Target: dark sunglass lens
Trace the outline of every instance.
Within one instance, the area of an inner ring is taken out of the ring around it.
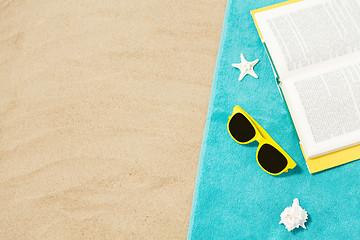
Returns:
[[[287,161],[286,157],[275,148],[272,146],[268,144],[263,144],[259,150],[258,155],[258,160],[260,165],[266,170],[271,173],[275,174],[281,172],[287,165]]]
[[[239,113],[236,113],[231,119],[229,123],[229,129],[231,133],[231,134],[237,141],[242,142],[246,142],[252,139],[255,135],[255,130],[251,123],[249,121],[243,114]]]

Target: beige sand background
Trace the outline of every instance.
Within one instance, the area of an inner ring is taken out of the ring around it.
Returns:
[[[156,0],[99,0],[95,1],[81,0],[1,0],[0,8],[0,239],[186,239],[198,161],[208,105],[212,80],[225,10],[226,0],[198,0],[194,1]]]

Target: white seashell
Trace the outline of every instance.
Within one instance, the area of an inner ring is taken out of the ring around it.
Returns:
[[[306,229],[305,224],[308,218],[308,214],[307,213],[304,209],[299,206],[299,199],[295,198],[291,207],[288,207],[284,209],[284,211],[280,214],[281,220],[279,224],[284,224],[288,231],[292,231],[294,228],[298,228],[300,226]]]

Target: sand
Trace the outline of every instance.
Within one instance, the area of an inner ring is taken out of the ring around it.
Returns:
[[[0,239],[185,239],[189,221],[197,168],[224,13],[226,1],[195,1],[135,0],[105,1],[65,0],[61,1],[35,0],[21,1],[5,0],[0,2],[0,220]]]

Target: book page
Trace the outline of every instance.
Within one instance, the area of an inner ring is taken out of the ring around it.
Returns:
[[[360,61],[350,65],[344,64],[335,68],[326,70],[322,70],[296,78],[286,80],[281,83],[281,87],[285,96],[295,126],[307,157],[311,158],[349,147],[360,143]]]
[[[340,1],[330,0],[318,0],[312,1],[306,0],[303,1],[261,12],[254,14],[260,31],[262,35],[280,78],[297,75],[307,71],[313,71],[320,68],[332,66],[345,61],[349,61],[360,58],[360,0],[344,0]]]

